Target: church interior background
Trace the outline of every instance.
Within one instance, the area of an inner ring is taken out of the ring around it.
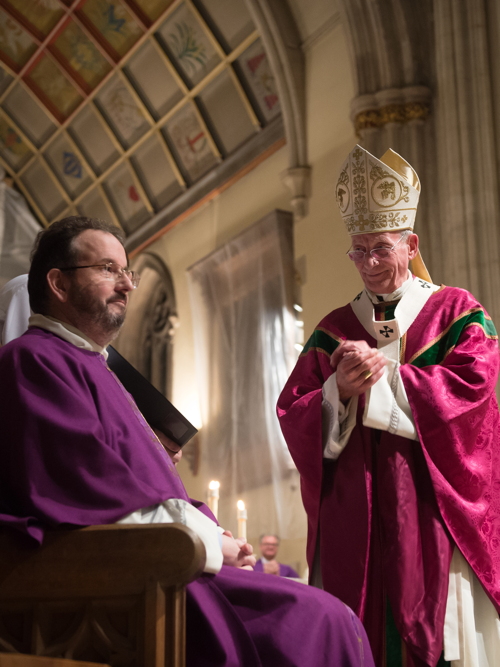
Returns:
[[[278,532],[283,538],[279,559],[304,572],[306,527],[297,474],[284,446],[274,416],[274,402],[304,340],[324,314],[350,300],[360,288],[360,279],[345,255],[349,244],[333,194],[340,164],[357,142],[379,157],[391,146],[416,168],[423,185],[416,230],[433,281],[470,289],[500,324],[500,239],[499,210],[500,126],[500,6],[493,0],[260,0],[0,0],[0,163],[5,173],[0,189],[0,284],[28,270],[30,246],[39,228],[69,214],[107,218],[123,229],[130,258],[143,277],[116,347],[201,430],[178,468],[191,496],[205,500],[210,479],[221,479],[219,517],[222,525],[237,532],[236,499],[244,499],[248,510],[248,537],[255,547],[262,532]]]

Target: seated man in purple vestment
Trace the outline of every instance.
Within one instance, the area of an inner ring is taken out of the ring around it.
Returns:
[[[330,313],[319,323],[305,346],[278,402],[278,414],[287,443],[300,473],[302,496],[308,516],[308,558],[313,581],[354,608],[366,627],[377,665],[385,664],[434,667],[443,658],[454,666],[489,667],[500,664],[500,431],[495,389],[499,365],[498,337],[491,319],[478,301],[463,289],[433,285],[418,252],[418,237],[412,232],[420,189],[419,177],[404,159],[390,150],[379,160],[357,145],[343,166],[337,184],[337,200],[353,246],[349,252],[365,287],[349,304]]]
[[[191,502],[175,469],[175,465],[129,395],[106,365],[106,346],[114,339],[123,323],[130,292],[139,285],[139,276],[127,268],[127,257],[118,228],[89,218],[71,217],[55,223],[38,235],[28,281],[32,314],[27,332],[0,349],[0,402],[3,408],[0,453],[0,527],[21,531],[40,544],[46,531],[63,525],[76,527],[110,523],[181,522],[195,530],[205,544],[207,555],[206,573],[187,587],[187,665],[208,667],[305,666],[373,667],[373,662],[364,629],[352,611],[332,595],[297,583],[249,572],[255,562],[251,546],[225,532],[202,503]]]
[[[276,559],[280,543],[280,539],[277,535],[269,534],[263,534],[259,539],[259,549],[262,557],[255,563],[254,570],[256,571],[283,577],[295,578],[299,578],[298,573],[291,567],[278,562]]]

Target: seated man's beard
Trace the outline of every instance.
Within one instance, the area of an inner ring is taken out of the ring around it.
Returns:
[[[111,297],[108,301],[104,303],[96,299],[84,289],[77,286],[73,286],[71,296],[73,303],[78,309],[82,315],[85,314],[92,323],[101,327],[103,331],[109,334],[117,333],[123,324],[126,316],[126,310],[116,313],[109,311],[109,304],[117,297]]]
[[[113,313],[109,312],[107,308],[102,310],[98,320],[101,325],[111,331],[120,329],[124,322],[126,313],[125,310],[120,313]]]

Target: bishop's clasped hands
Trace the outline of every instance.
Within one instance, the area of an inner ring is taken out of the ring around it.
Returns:
[[[375,348],[371,348],[365,341],[352,341],[346,340],[341,343],[330,357],[330,363],[337,375],[337,384],[341,401],[346,402],[353,396],[363,393],[381,378],[386,364],[386,360],[382,353]]]

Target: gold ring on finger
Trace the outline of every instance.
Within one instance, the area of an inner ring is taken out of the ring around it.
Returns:
[[[373,375],[372,371],[368,370],[363,373],[363,377],[366,381],[367,380]]]

